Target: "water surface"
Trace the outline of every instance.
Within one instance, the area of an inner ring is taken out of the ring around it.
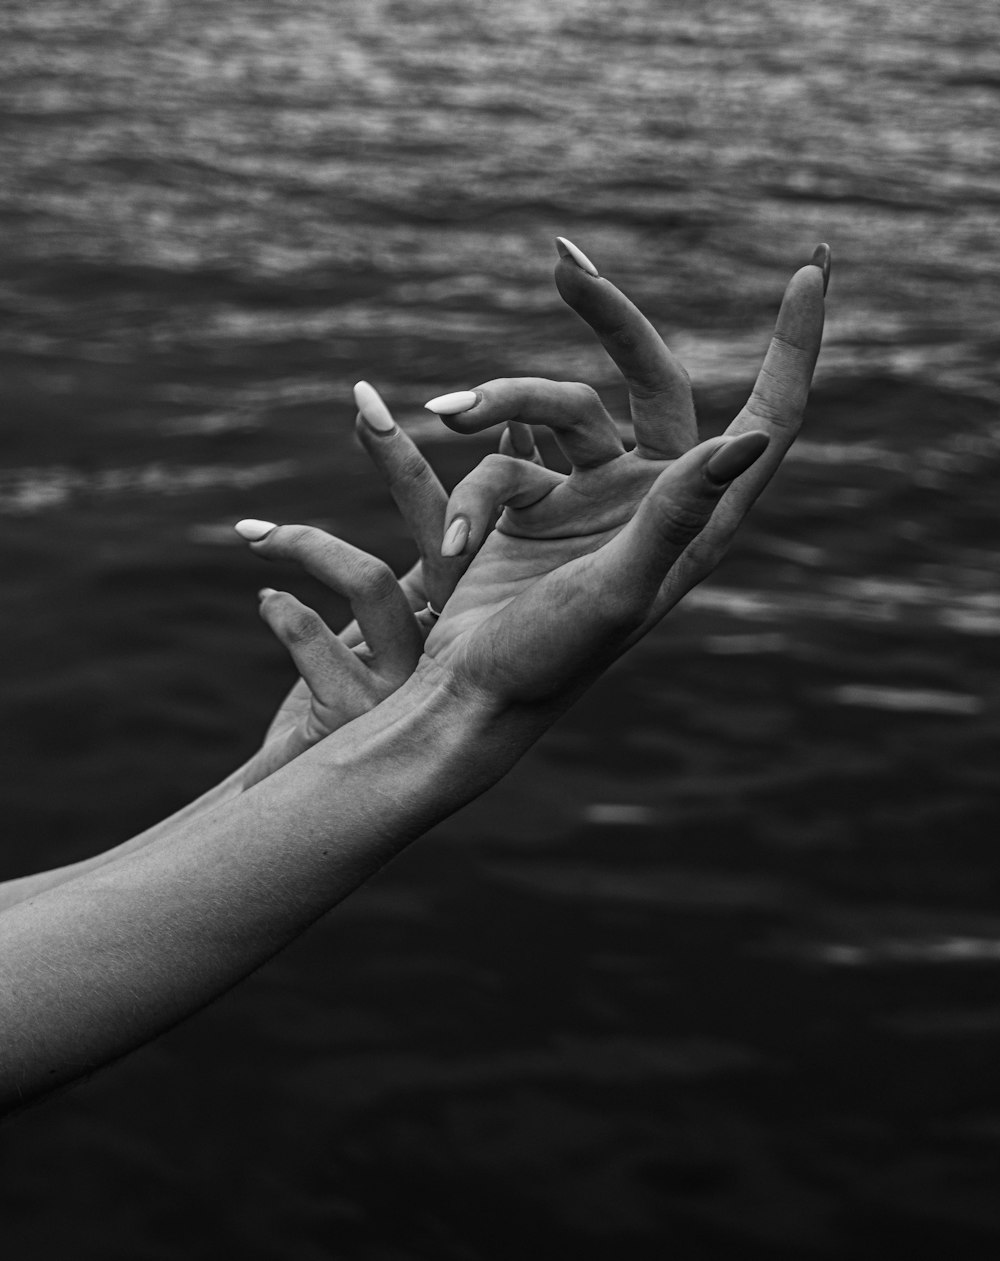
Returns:
[[[647,310],[692,373],[706,433],[720,430],[751,386],[787,276],[825,239],[836,253],[826,338],[806,431],[722,569],[580,704],[500,786],[414,848],[288,952],[205,1014],[7,1130],[0,1152],[4,1224],[17,1256],[470,1259],[522,1256],[743,1257],[995,1255],[1000,1151],[996,759],[998,728],[998,272],[1000,33],[993,0],[750,3],[284,0],[9,0],[0,13],[0,561],[3,567],[4,870],[13,875],[94,853],[163,816],[249,755],[290,672],[253,612],[263,572],[229,530],[239,516],[319,522],[402,566],[411,555],[405,533],[351,438],[350,384],[363,375],[379,386],[451,484],[489,447],[458,443],[419,407],[430,395],[514,373],[589,379],[624,420],[614,369],[553,292],[553,235],[567,234]],[[342,607],[293,574],[267,573],[340,618]]]

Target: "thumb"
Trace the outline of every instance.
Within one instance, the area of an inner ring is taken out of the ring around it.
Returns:
[[[647,493],[630,523],[603,551],[613,553],[609,557],[640,603],[650,602],[672,566],[684,550],[708,523],[716,506],[734,479],[747,470],[766,450],[770,438],[761,430],[753,430],[730,438],[715,438],[700,444],[675,461],[660,475]]]

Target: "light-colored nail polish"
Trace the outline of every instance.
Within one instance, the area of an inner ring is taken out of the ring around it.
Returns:
[[[425,408],[437,414],[456,414],[466,412],[476,405],[479,400],[479,395],[472,391],[458,391],[436,397],[424,404]]]
[[[254,519],[244,519],[235,524],[234,528],[241,537],[250,542],[260,541],[276,527],[275,523]]]
[[[379,433],[390,433],[396,429],[396,424],[381,396],[368,382],[362,380],[356,383],[353,388],[354,400],[359,412],[370,428]]]
[[[258,592],[258,597],[261,601],[269,596],[277,593],[275,588],[263,587]]]
[[[599,277],[599,273],[596,267],[586,255],[574,244],[565,237],[556,237],[557,249],[560,255],[573,261],[583,270],[594,277]]]
[[[458,516],[451,524],[445,534],[442,542],[441,551],[442,557],[456,557],[462,553],[468,541],[470,525],[467,519]]]

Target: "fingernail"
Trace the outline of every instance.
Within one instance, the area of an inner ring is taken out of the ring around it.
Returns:
[[[535,448],[533,432],[529,427],[520,423],[508,423],[508,431],[512,448],[518,456],[526,458],[533,455]]]
[[[468,520],[462,517],[456,517],[448,528],[444,536],[441,547],[441,557],[456,557],[462,553],[468,541],[470,527]]]
[[[259,599],[262,600],[269,596],[277,593],[275,588],[264,587],[259,590],[257,594]]]
[[[396,429],[396,424],[380,395],[368,382],[362,380],[356,383],[353,388],[354,400],[361,416],[372,430],[379,433],[390,433]]]
[[[594,277],[598,277],[599,273],[592,261],[574,244],[566,238],[557,236],[556,239],[557,249],[560,255],[573,261],[583,270]]]
[[[810,262],[821,269],[823,280],[824,296],[827,292],[829,283],[832,261],[832,252],[829,245],[821,242],[815,249]]]
[[[472,391],[459,391],[438,396],[424,404],[425,408],[437,414],[457,414],[470,410],[479,400],[479,395]]]
[[[260,541],[276,527],[275,523],[254,519],[244,519],[235,524],[234,528],[239,535],[246,540],[251,542]]]
[[[729,440],[713,454],[704,467],[704,473],[708,480],[717,485],[726,485],[749,468],[768,446],[769,441],[768,434],[758,430],[742,434]]]

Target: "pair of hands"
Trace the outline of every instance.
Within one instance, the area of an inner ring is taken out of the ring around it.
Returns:
[[[317,614],[288,593],[263,590],[260,613],[287,648],[302,675],[272,725],[246,780],[247,786],[384,699],[418,669],[434,672],[442,685],[484,698],[490,706],[548,705],[561,709],[716,567],[749,509],[777,468],[798,432],[821,340],[831,252],[822,245],[786,288],[769,349],[749,400],[722,436],[699,443],[692,391],[686,374],[643,314],[573,246],[561,240],[554,279],[562,299],[588,323],[626,379],[637,446],[629,452],[595,391],[585,384],[523,378],[497,380],[428,403],[449,427],[464,434],[506,424],[498,455],[489,455],[449,495],[370,385],[356,386],[358,437],[384,477],[417,543],[421,560],[398,582],[386,564],[313,527],[242,521],[237,528],[261,556],[294,560],[350,601],[357,623],[336,637]],[[567,475],[545,468],[534,447],[533,425],[547,425],[572,467]],[[416,612],[429,601],[441,614]]]

